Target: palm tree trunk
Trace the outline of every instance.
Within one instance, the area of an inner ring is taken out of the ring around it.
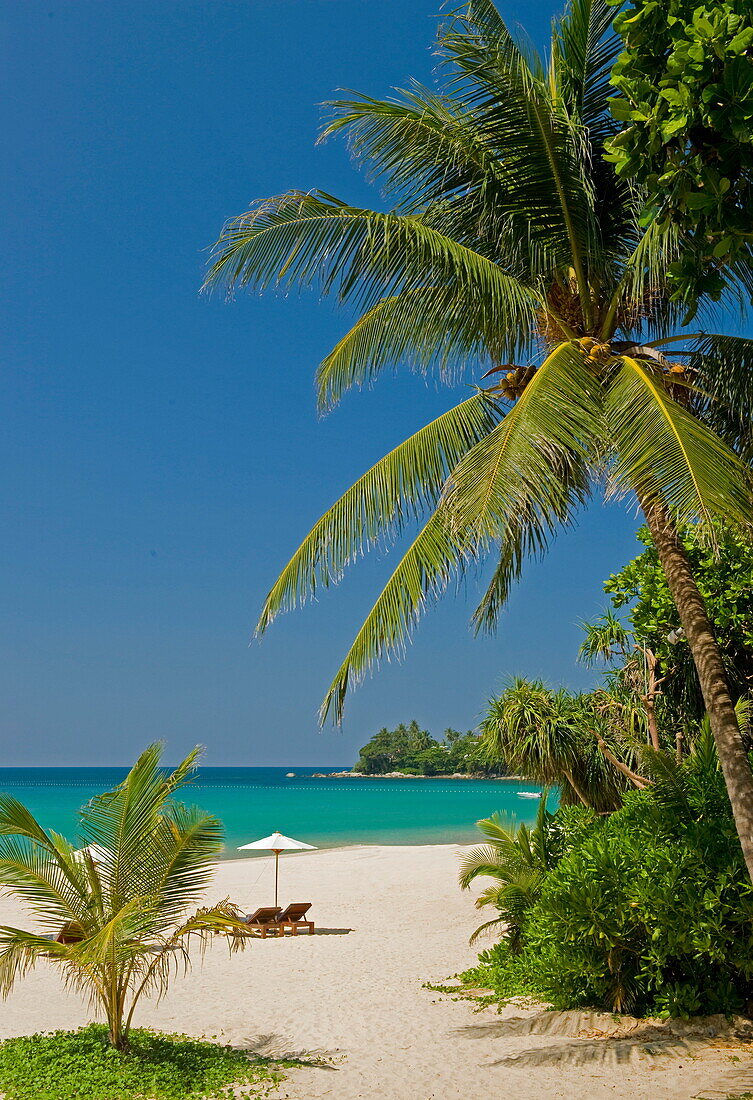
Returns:
[[[656,714],[657,675],[658,663],[655,655],[649,647],[645,647],[643,652],[647,668],[647,689],[644,697],[647,719],[648,730],[652,746],[656,751],[660,751],[660,742]]]
[[[563,772],[568,782],[575,794],[586,808],[593,809],[591,804],[582,790],[578,785],[574,779],[571,770],[563,767]]]
[[[628,778],[636,788],[641,790],[651,785],[651,781],[639,775],[622,762],[611,752],[603,738],[598,733],[595,735],[600,749],[606,760],[617,770]]]
[[[694,661],[726,784],[737,830],[749,875],[753,882],[753,775],[745,752],[721,654],[702,596],[695,582],[688,558],[673,521],[663,504],[641,500],[641,505]]]

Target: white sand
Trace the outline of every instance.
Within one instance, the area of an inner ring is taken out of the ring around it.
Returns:
[[[422,988],[425,981],[440,981],[471,964],[476,956],[466,939],[479,920],[470,893],[461,893],[456,885],[458,851],[457,846],[367,847],[296,854],[281,859],[281,902],[310,899],[320,935],[252,942],[247,951],[230,957],[219,940],[185,979],[177,979],[161,1005],[144,1004],[136,1023],[219,1038],[269,1054],[333,1056],[334,1067],[293,1069],[278,1096],[304,1100],[329,1097],[339,1100],[456,1100],[487,1095],[542,1100],[567,1097],[684,1100],[697,1096],[719,1097],[753,1088],[749,1047],[652,1033],[642,1026],[625,1039],[579,1038],[595,1020],[576,1014],[547,1013],[510,1008],[501,1015]],[[90,1017],[79,998],[64,991],[56,974],[45,964],[20,984],[0,1010],[0,1037],[80,1025]],[[271,902],[269,864],[247,859],[220,865],[210,900],[228,895],[249,910]],[[26,924],[14,899],[0,899],[0,924]]]

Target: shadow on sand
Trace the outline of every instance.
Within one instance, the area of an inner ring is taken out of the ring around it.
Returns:
[[[541,1036],[545,1041],[538,1045],[511,1051],[487,1064],[495,1066],[538,1067],[566,1064],[572,1066],[596,1065],[609,1066],[625,1065],[635,1058],[646,1057],[692,1058],[697,1056],[717,1038],[733,1052],[735,1048],[749,1056],[749,1043],[736,1042],[732,1035],[713,1036],[710,1028],[687,1028],[687,1035],[670,1025],[664,1026],[655,1021],[615,1017],[599,1013],[539,1011],[530,1015],[483,1021],[458,1028],[455,1032],[459,1037],[471,1040],[485,1039],[512,1040],[527,1036]],[[730,1073],[730,1081],[741,1076]],[[753,1077],[748,1069],[747,1080]]]
[[[323,1049],[294,1049],[292,1042],[288,1037],[273,1033],[268,1033],[249,1038],[242,1042],[233,1044],[235,1049],[242,1050],[262,1060],[276,1062],[291,1062],[303,1067],[334,1071],[339,1068],[336,1063],[342,1060],[342,1053]]]

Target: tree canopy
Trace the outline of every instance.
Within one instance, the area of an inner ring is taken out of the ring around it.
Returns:
[[[604,587],[615,609],[627,608],[629,622],[636,640],[641,646],[648,646],[659,662],[662,679],[661,693],[675,720],[681,722],[698,720],[703,714],[704,706],[695,666],[650,535],[645,528],[639,531],[638,538],[645,550],[606,581]],[[683,540],[712,619],[735,701],[753,690],[753,547],[750,540],[719,524],[713,545],[694,526],[683,531]]]
[[[397,771],[428,776],[457,773],[467,774],[489,770],[488,762],[481,752],[477,735],[472,730],[464,733],[451,729],[445,730],[442,740],[437,741],[413,719],[407,726],[401,723],[393,731],[382,727],[361,750],[354,770],[364,774],[374,775]]]
[[[720,294],[729,275],[741,279],[750,293],[753,288],[751,261],[753,190],[753,7],[749,0],[632,0],[615,17],[615,27],[625,46],[613,70],[612,81],[620,94],[612,100],[613,114],[626,126],[606,144],[619,174],[648,188],[649,197],[643,216],[645,225],[654,222],[663,230],[680,230],[681,253],[669,270],[680,296],[690,303],[701,293]]]
[[[320,715],[340,721],[347,693],[376,662],[401,653],[424,609],[472,562],[490,557],[496,566],[473,621],[479,629],[492,628],[528,555],[544,551],[557,529],[570,523],[592,493],[605,485],[615,495],[637,492],[644,503],[657,499],[679,521],[734,514],[742,523],[753,519],[745,468],[708,413],[728,395],[719,378],[735,378],[726,388],[738,399],[749,373],[750,341],[734,347],[681,330],[685,310],[673,302],[667,268],[680,255],[671,239],[639,221],[640,197],[604,160],[605,145],[619,129],[608,108],[609,76],[620,45],[610,27],[613,12],[606,0],[575,0],[556,23],[547,60],[516,41],[490,0],[473,0],[440,24],[438,47],[442,58],[436,90],[415,84],[384,101],[361,95],[335,101],[325,135],[345,135],[355,159],[380,181],[392,207],[386,211],[361,208],[318,191],[291,191],[260,202],[227,223],[216,245],[207,284],[246,289],[315,285],[358,309],[360,318],[321,364],[317,378],[320,406],[327,409],[351,387],[369,385],[385,367],[399,363],[449,382],[472,370],[479,384],[467,399],[417,431],[370,469],[320,518],[275,582],[263,606],[257,630],[337,581],[361,554],[424,521],[368,614],[326,693]]]

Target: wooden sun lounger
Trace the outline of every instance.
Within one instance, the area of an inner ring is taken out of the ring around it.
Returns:
[[[65,945],[73,945],[82,941],[85,937],[84,933],[80,925],[75,921],[69,921],[62,927],[60,931],[54,938],[54,942]]]
[[[245,918],[243,923],[247,926],[251,934],[266,938],[267,934],[277,935],[282,934],[282,929],[278,922],[278,917],[282,911],[280,906],[273,907],[261,907]]]
[[[288,927],[293,935],[297,935],[300,928],[307,928],[310,935],[314,933],[314,922],[304,919],[305,915],[311,907],[311,903],[294,903],[287,906],[287,908],[278,915],[275,922],[281,927],[283,936]]]

